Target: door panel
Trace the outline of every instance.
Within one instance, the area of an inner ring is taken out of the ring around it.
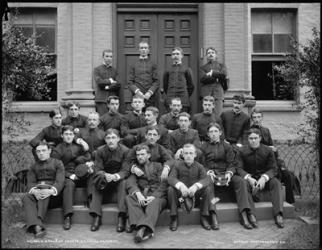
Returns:
[[[172,49],[176,46],[182,47],[184,54],[183,63],[192,68],[195,90],[191,98],[195,102],[199,96],[198,89],[198,47],[197,24],[197,14],[194,13],[190,14],[165,14],[161,13],[155,14],[146,13],[144,14],[118,14],[118,68],[122,83],[121,99],[122,103],[130,100],[131,95],[127,86],[129,69],[130,65],[136,61],[139,55],[137,46],[139,42],[143,40],[148,41],[150,48],[150,59],[158,65],[158,75],[161,89],[163,86],[163,75],[168,66],[172,64],[171,55]],[[192,112],[197,112],[199,105],[192,105]],[[164,110],[163,105],[158,105],[162,114]],[[124,112],[124,104],[120,110]]]

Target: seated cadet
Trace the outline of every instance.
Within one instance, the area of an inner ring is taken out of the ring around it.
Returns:
[[[129,151],[128,156],[128,161],[130,165],[131,169],[131,172],[137,175],[138,177],[142,175],[143,173],[134,163],[136,160],[136,149],[142,145],[146,145],[149,147],[150,153],[150,161],[162,163],[164,167],[162,172],[161,179],[162,181],[168,178],[168,175],[170,171],[170,166],[173,159],[170,151],[165,148],[161,145],[157,143],[160,137],[158,128],[154,126],[150,126],[152,127],[147,127],[146,132],[146,141],[142,143],[135,146]]]
[[[88,151],[88,145],[82,138],[78,138],[75,143],[74,136],[75,138],[74,129],[72,126],[67,125],[62,127],[62,134],[63,142],[59,144],[53,149],[51,157],[61,160],[63,162],[65,170],[65,179],[63,193],[63,207],[64,221],[63,228],[68,231],[71,227],[71,218],[73,214],[74,193],[76,186],[86,186],[87,178],[87,173],[89,174],[93,172],[91,158],[90,154]],[[84,169],[86,173],[79,175],[78,174],[79,169]]]
[[[160,138],[157,142],[161,145],[165,147],[167,150],[169,147],[169,135],[167,129],[157,123],[157,119],[159,114],[159,112],[158,108],[151,106],[150,106],[146,108],[145,113],[145,119],[147,124],[146,126],[139,129],[138,135],[136,143],[137,144],[144,142],[146,140],[145,136],[146,134],[146,130],[148,126],[155,126],[159,128],[159,132]]]
[[[59,109],[55,109],[49,112],[49,116],[51,119],[52,124],[49,126],[42,129],[40,133],[29,142],[29,144],[32,148],[32,152],[34,156],[35,160],[37,160],[36,147],[41,141],[47,142],[50,147],[54,147],[62,141],[61,133],[62,129],[62,117],[61,113]]]
[[[168,184],[170,185],[168,189],[168,200],[170,208],[170,230],[174,231],[177,230],[178,222],[178,209],[179,197],[185,205],[188,212],[190,212],[194,205],[194,200],[198,203],[200,203],[200,214],[201,220],[200,220],[202,227],[207,230],[214,229],[214,230],[218,229],[218,223],[215,204],[210,201],[211,195],[210,178],[207,176],[205,168],[199,163],[194,160],[196,156],[196,147],[191,144],[185,144],[183,147],[183,161],[179,160],[174,162],[174,164],[168,178]],[[209,215],[211,220],[211,225],[209,225]]]
[[[102,117],[101,115],[100,121],[99,128],[105,131],[106,131],[110,128],[116,129],[121,133],[124,129],[123,130],[124,122],[124,117],[123,115],[119,113],[119,105],[120,105],[118,96],[109,96],[107,100],[107,104],[108,110]]]
[[[247,132],[250,126],[250,116],[242,111],[245,103],[244,95],[241,94],[233,96],[233,109],[222,112],[221,117],[220,115],[223,130],[226,141],[233,145],[233,147],[237,146],[246,145],[247,143]]]
[[[221,124],[220,118],[216,116],[215,111],[214,113],[215,108],[214,104],[215,100],[213,96],[204,96],[202,102],[203,112],[199,113],[193,115],[191,127],[197,130],[201,141],[205,141],[208,139],[207,132],[207,127],[211,122],[215,122]]]
[[[102,130],[98,128],[99,122],[99,117],[100,117],[98,113],[93,111],[89,113],[87,121],[87,127],[80,129],[80,131],[77,137],[81,138],[88,144],[89,148],[89,150],[88,150],[91,155],[92,161],[94,158],[94,153],[98,147],[99,147],[105,144],[105,132]]]
[[[231,145],[220,138],[222,131],[220,125],[216,123],[209,123],[208,130],[209,141],[204,142],[201,147],[202,155],[203,160],[201,162],[206,169],[207,173],[211,178],[214,185],[211,186],[215,193],[214,192],[213,197],[218,189],[224,189],[233,188],[236,195],[236,198],[241,220],[241,224],[247,229],[252,229],[252,226],[256,228],[257,226],[256,219],[251,211],[254,210],[252,198],[248,193],[248,184],[246,180],[237,175],[236,170],[236,166],[235,155]],[[222,178],[225,182],[220,182]]]
[[[27,232],[33,232],[35,237],[38,238],[43,237],[46,233],[43,223],[47,212],[48,207],[53,206],[51,205],[57,206],[58,197],[64,185],[64,167],[61,161],[50,157],[51,149],[47,142],[40,142],[36,148],[36,153],[39,160],[34,163],[30,168],[27,175],[27,187],[29,192],[24,195],[23,199],[22,199],[26,215]]]
[[[178,97],[173,97],[175,98],[171,98],[170,105],[170,112],[162,115],[159,120],[159,124],[167,129],[169,133],[179,128],[178,121],[178,116],[182,109],[181,99]]]
[[[237,160],[239,167],[235,169],[239,175],[243,178],[248,181],[250,187],[248,188],[249,195],[253,195],[253,197],[256,197],[256,193],[265,190],[269,190],[271,196],[273,207],[273,213],[276,225],[280,228],[284,228],[283,215],[283,204],[282,189],[280,181],[276,178],[277,172],[277,167],[274,155],[272,149],[267,146],[260,143],[261,138],[259,129],[252,128],[249,131],[248,139],[249,145],[245,145],[239,149],[237,156]]]
[[[129,194],[126,197],[126,203],[128,210],[129,218],[130,232],[135,228],[137,231],[134,240],[137,243],[150,238],[154,236],[155,227],[159,215],[166,206],[167,202],[166,198],[167,186],[167,182],[160,182],[161,173],[163,168],[161,163],[149,161],[151,155],[149,147],[146,145],[141,145],[136,148],[136,165],[143,173],[142,175],[138,176],[132,173],[127,180],[127,190]]]
[[[144,97],[139,95],[135,95],[132,97],[132,101],[131,106],[133,110],[127,112],[124,116],[124,122],[123,131],[120,132],[123,136],[123,138],[122,143],[128,147],[130,148],[134,146],[136,143],[136,139],[138,132],[139,128],[146,126],[145,116],[143,111],[142,111],[145,105],[144,98]]]
[[[78,133],[80,128],[82,128],[86,127],[87,123],[87,117],[79,113],[80,109],[80,104],[77,102],[71,102],[67,104],[68,110],[68,116],[62,120],[62,125],[69,125],[74,127],[75,131],[75,133]]]
[[[293,190],[294,190],[294,186],[296,182],[296,178],[294,174],[283,166],[285,164],[281,164],[279,163],[284,163],[283,160],[279,159],[278,155],[278,151],[276,147],[274,145],[273,147],[273,142],[270,131],[267,127],[262,126],[263,114],[260,109],[256,108],[255,107],[252,111],[251,116],[251,128],[255,128],[259,129],[261,137],[261,143],[268,146],[273,150],[277,164],[278,168],[278,176],[282,183],[286,184],[285,185],[286,201],[291,204],[295,202]]]
[[[186,113],[187,112],[183,112],[179,114],[178,119],[179,129],[174,130],[169,136],[170,145],[170,149],[175,156],[175,160],[182,159],[182,148],[184,144],[189,143],[193,144],[194,145],[199,149],[201,145],[201,143],[199,137],[198,131],[190,128],[191,121],[190,118],[190,114]]]
[[[111,195],[117,191],[117,201],[119,213],[118,218],[117,232],[122,232],[125,230],[126,214],[125,198],[126,192],[124,179],[125,179],[130,175],[130,171],[127,168],[126,159],[129,148],[119,143],[120,139],[118,130],[114,129],[107,129],[105,139],[106,145],[99,147],[96,152],[95,158],[94,173],[91,178],[89,185],[91,185],[91,198],[89,206],[90,210],[89,212],[93,219],[91,227],[91,231],[97,231],[101,225],[102,209],[102,205],[104,198]]]

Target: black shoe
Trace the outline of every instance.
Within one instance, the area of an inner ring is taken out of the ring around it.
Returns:
[[[178,227],[178,217],[176,216],[170,216],[170,225],[169,227],[171,231],[176,231]]]
[[[69,230],[71,227],[71,216],[66,216],[64,220],[64,222],[63,226],[64,230]]]
[[[137,243],[139,243],[143,241],[143,239],[146,227],[144,226],[142,226],[137,232],[134,238],[134,242]]]
[[[243,227],[247,229],[252,229],[252,225],[250,223],[248,219],[247,213],[245,210],[241,212],[240,215],[240,221],[241,225],[245,226]]]
[[[280,228],[284,228],[283,216],[279,214],[279,216],[278,214],[275,218],[275,224]]]
[[[258,225],[255,215],[249,212],[247,213],[248,219],[250,223],[253,228],[258,228]]]
[[[129,218],[126,219],[126,224],[125,229],[126,233],[132,233],[133,232],[135,227],[133,226],[135,225],[130,225]]]
[[[207,230],[210,230],[211,228],[211,227],[208,220],[208,216],[205,216],[201,215],[200,222],[203,228]]]
[[[92,230],[90,231],[95,231],[99,230],[100,225],[102,224],[101,221],[101,217],[99,216],[95,216],[93,219],[93,221],[90,229]]]
[[[45,236],[46,234],[46,229],[42,227],[39,225],[35,225],[34,228],[34,237],[37,238],[41,238]]]
[[[126,217],[122,215],[119,215],[118,218],[118,223],[116,231],[119,232],[123,232],[125,229]]]
[[[215,230],[219,230],[219,225],[218,218],[216,213],[211,213],[210,217],[211,219],[211,229]]]

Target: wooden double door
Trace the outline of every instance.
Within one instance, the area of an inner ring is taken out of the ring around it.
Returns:
[[[150,46],[150,57],[152,61],[157,64],[158,70],[158,75],[161,89],[163,86],[163,75],[168,66],[172,64],[171,55],[172,49],[176,46],[182,47],[184,54],[183,63],[192,68],[195,90],[191,98],[192,112],[197,112],[199,100],[198,85],[198,65],[199,59],[197,23],[197,13],[152,13],[118,13],[118,25],[117,29],[118,35],[117,49],[118,53],[118,69],[121,79],[122,84],[121,95],[121,111],[124,111],[125,106],[124,103],[129,102],[131,97],[128,87],[128,79],[130,66],[137,61],[139,56],[138,45],[140,41],[147,41]],[[160,111],[164,114],[164,106],[159,104]]]

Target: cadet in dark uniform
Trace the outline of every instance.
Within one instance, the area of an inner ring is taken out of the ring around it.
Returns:
[[[257,129],[250,129],[248,139],[249,144],[239,148],[239,151],[237,155],[237,159],[239,166],[236,170],[241,177],[247,180],[251,188],[248,189],[250,196],[252,188],[253,195],[262,190],[269,190],[271,196],[273,207],[273,213],[276,225],[280,228],[284,228],[283,215],[283,204],[282,189],[280,181],[276,178],[277,172],[277,167],[274,155],[272,149],[267,146],[260,143],[261,138],[260,135],[260,131]]]
[[[221,124],[220,118],[215,114],[214,110],[215,106],[214,105],[214,101],[215,101],[213,96],[204,96],[202,102],[203,112],[199,113],[193,115],[191,127],[196,130],[198,131],[199,135],[201,141],[205,141],[208,139],[207,132],[207,128],[210,123],[213,122]]]
[[[101,225],[102,209],[102,202],[107,195],[111,196],[113,192],[117,192],[117,201],[119,213],[118,218],[117,232],[122,232],[125,230],[126,214],[125,198],[126,192],[124,179],[125,179],[130,175],[130,171],[126,167],[130,164],[126,164],[127,154],[129,149],[125,146],[119,143],[120,139],[119,132],[115,129],[107,129],[105,139],[106,143],[107,144],[98,148],[95,157],[94,173],[90,181],[89,185],[92,185],[92,198],[90,202],[90,210],[89,212],[93,219],[91,227],[91,231],[97,231]]]
[[[36,152],[36,146],[42,141],[43,141],[47,142],[50,147],[52,148],[54,147],[61,142],[62,142],[62,136],[61,138],[62,130],[62,125],[61,127],[62,121],[62,117],[61,112],[57,109],[55,109],[49,112],[49,116],[52,120],[52,125],[49,126],[41,130],[41,132],[29,142],[29,143],[32,148],[32,152],[34,156],[35,160],[38,160]]]
[[[63,192],[63,207],[64,221],[63,228],[68,231],[71,227],[71,220],[73,213],[74,193],[76,186],[86,186],[87,178],[82,179],[76,175],[76,168],[81,166],[87,169],[88,174],[93,172],[92,166],[94,164],[90,163],[91,157],[90,153],[88,151],[88,145],[82,138],[78,138],[75,143],[74,139],[75,135],[74,132],[74,128],[68,125],[63,127],[62,132],[63,142],[57,145],[53,150],[51,156],[62,161],[64,165],[65,171],[65,180]]]
[[[132,174],[127,180],[127,190],[129,194],[126,197],[126,203],[128,208],[129,220],[129,225],[137,230],[134,240],[137,243],[150,238],[154,236],[155,226],[159,215],[166,206],[167,202],[166,197],[167,187],[167,183],[160,181],[162,169],[163,169],[161,163],[156,162],[152,162],[148,159],[151,157],[148,145],[142,145],[136,148],[137,166],[144,173],[139,176]]]
[[[24,196],[22,200],[26,214],[27,231],[34,233],[35,237],[39,238],[44,236],[46,233],[43,223],[49,206],[56,207],[58,199],[57,198],[63,188],[65,175],[63,163],[59,160],[50,157],[51,149],[48,144],[44,142],[40,142],[38,146],[36,146],[36,153],[39,160],[34,163],[30,168],[27,175],[27,187],[29,191]]]
[[[95,85],[94,83],[95,97],[96,110],[100,115],[100,116],[104,115],[107,111],[106,101],[109,96],[119,96],[119,92],[120,86],[119,76],[117,70],[112,66],[113,54],[112,50],[108,49],[103,51],[102,54],[103,61],[102,64],[94,69],[94,75]]]
[[[158,95],[159,83],[158,79],[157,66],[156,64],[152,63],[148,57],[149,53],[149,45],[146,41],[139,42],[139,49],[140,55],[139,59],[135,64],[131,65],[129,75],[128,87],[132,95],[128,96],[127,99],[125,97],[125,102],[130,103],[133,95],[137,94],[143,97],[145,101],[146,106],[157,106],[158,100],[157,101]]]
[[[80,106],[81,105],[77,102],[70,102],[72,103],[68,103],[68,116],[62,120],[62,125],[69,125],[74,127],[75,131],[75,133],[78,133],[80,128],[82,128],[86,127],[87,123],[87,117],[83,115],[79,114]]]
[[[191,68],[188,67],[182,63],[182,59],[184,55],[182,48],[178,47],[174,47],[172,51],[171,58],[173,62],[170,69],[166,70],[163,77],[163,89],[166,95],[166,103],[168,110],[170,103],[171,99],[175,97],[179,97],[181,99],[183,108],[182,109],[183,111],[188,112],[190,111],[190,99],[189,99],[192,94],[194,90],[194,86],[192,72]]]
[[[207,173],[211,178],[214,185],[210,185],[216,193],[216,189],[222,189],[233,188],[235,193],[241,220],[241,224],[247,229],[252,229],[252,226],[257,227],[256,219],[250,211],[254,210],[252,198],[248,192],[248,184],[246,180],[237,175],[236,168],[235,154],[234,153],[231,145],[220,138],[222,131],[220,125],[216,123],[209,123],[208,130],[209,141],[205,141],[201,146],[202,156],[202,160],[201,162],[206,169]],[[226,183],[216,182],[221,178],[226,179]]]
[[[210,178],[208,177],[204,168],[202,165],[194,160],[196,156],[196,149],[194,145],[190,144],[185,144],[183,147],[183,155],[184,161],[179,160],[174,162],[174,164],[168,178],[168,182],[170,186],[168,189],[168,200],[170,208],[170,213],[171,219],[170,226],[170,230],[174,231],[177,230],[178,223],[177,221],[178,213],[177,209],[178,203],[178,198],[182,198],[187,205],[187,210],[190,211],[193,207],[193,203],[191,200],[195,199],[198,204],[200,201],[200,214],[202,227],[209,231],[212,227],[214,230],[218,229],[218,223],[215,204],[211,203],[210,199],[211,197]],[[209,225],[209,216],[211,221],[211,225]]]
[[[167,129],[169,133],[179,128],[178,121],[178,117],[182,109],[182,106],[181,99],[177,97],[173,98],[172,98],[170,102],[170,112],[162,115],[159,120],[159,124]]]
[[[209,95],[214,96],[215,100],[215,112],[218,117],[221,114],[223,109],[224,95],[224,91],[228,90],[228,80],[226,67],[224,64],[217,62],[217,51],[212,47],[206,48],[206,54],[208,62],[200,68],[201,95],[203,97]]]

